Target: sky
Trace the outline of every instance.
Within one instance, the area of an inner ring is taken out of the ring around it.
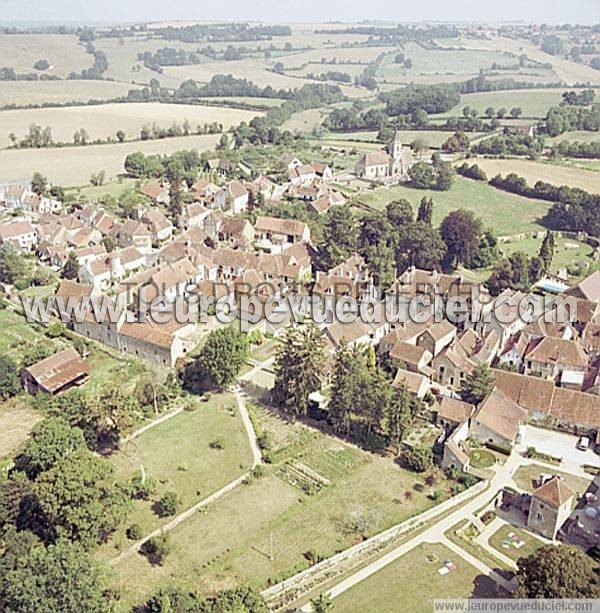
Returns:
[[[572,0],[565,2],[557,0],[371,0],[367,3],[363,0],[232,0],[225,2],[210,2],[205,0],[78,0],[0,0],[0,24],[11,21],[28,22],[50,21],[67,22],[153,21],[169,19],[241,21],[250,20],[282,23],[297,22],[318,22],[330,20],[349,22],[367,19],[409,22],[416,21],[476,21],[480,22],[519,21],[534,23],[569,23],[592,24],[600,22],[600,0]]]

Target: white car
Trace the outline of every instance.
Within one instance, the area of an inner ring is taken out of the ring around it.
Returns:
[[[588,437],[580,437],[577,444],[578,449],[582,450],[583,451],[587,451],[589,448],[590,441]]]

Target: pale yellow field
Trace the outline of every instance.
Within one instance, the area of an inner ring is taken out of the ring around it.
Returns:
[[[50,68],[45,73],[65,77],[72,71],[79,72],[83,69],[90,67],[93,63],[93,56],[86,53],[85,48],[78,43],[78,38],[74,35],[40,34],[33,35],[25,34],[0,34],[0,65],[12,68],[19,73],[30,72],[36,72],[33,67],[37,60],[46,59],[50,64]]]
[[[544,181],[556,186],[567,185],[580,188],[595,194],[600,193],[600,164],[598,164],[598,171],[591,171],[580,168],[568,167],[558,165],[527,160],[501,159],[477,159],[476,163],[485,170],[489,178],[499,173],[503,176],[512,172],[524,177],[531,187],[537,181]]]
[[[264,61],[256,59],[244,59],[244,60],[225,62],[213,62],[200,65],[169,67],[165,67],[164,74],[180,81],[191,79],[204,83],[209,82],[215,74],[229,74],[240,79],[245,78],[261,87],[271,86],[276,89],[290,89],[301,88],[304,84],[312,82],[301,78],[278,74],[267,70],[269,66],[274,65],[275,61]],[[368,92],[363,88],[342,85],[341,89],[347,96],[363,96]]]
[[[0,112],[0,147],[6,147],[10,142],[7,134],[14,132],[20,139],[26,134],[29,126],[33,123],[51,127],[54,140],[58,142],[72,142],[74,131],[83,128],[88,132],[91,140],[114,137],[117,130],[124,130],[128,139],[139,138],[141,127],[155,122],[160,127],[167,128],[175,122],[181,125],[186,118],[194,131],[198,125],[215,122],[221,123],[225,130],[244,121],[248,121],[260,113],[256,111],[248,111],[228,108],[197,105],[163,104],[157,103],[122,103],[74,107],[5,111]]]
[[[137,87],[130,84],[106,81],[80,80],[66,80],[62,81],[5,81],[0,84],[0,107],[11,104],[22,105],[34,104],[39,105],[46,103],[86,102],[90,99],[101,100],[108,100],[126,95],[129,90]]]
[[[310,109],[308,110],[294,114],[291,118],[284,123],[281,128],[283,130],[289,130],[293,132],[304,132],[302,133],[310,132],[313,128],[321,125],[324,118],[325,118],[326,114],[318,109]]]
[[[139,142],[91,146],[26,150],[0,150],[0,181],[22,180],[30,177],[35,170],[40,171],[53,182],[66,186],[84,185],[88,183],[91,174],[104,170],[106,174],[106,181],[115,180],[118,175],[124,172],[123,165],[125,157],[131,152],[140,151],[146,154],[169,154],[182,149],[197,149],[201,151],[213,148],[220,135],[203,135]]]
[[[372,62],[382,53],[386,53],[391,52],[397,49],[396,47],[351,47],[347,48],[333,48],[315,49],[300,53],[278,56],[277,61],[283,62],[286,68],[298,67],[308,63],[320,63],[323,58],[328,62],[335,60],[341,63],[336,67],[328,66],[326,70],[339,70],[343,71],[345,67],[342,62],[348,60],[353,61]]]

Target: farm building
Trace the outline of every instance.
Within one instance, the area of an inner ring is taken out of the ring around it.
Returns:
[[[42,392],[52,394],[58,393],[75,385],[80,385],[87,380],[90,370],[90,366],[73,347],[63,350],[23,370],[21,378],[24,389],[31,394]]]

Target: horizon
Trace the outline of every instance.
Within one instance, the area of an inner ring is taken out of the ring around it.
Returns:
[[[260,0],[251,6],[236,0],[225,9],[220,6],[201,7],[186,0],[173,0],[167,8],[156,0],[149,0],[143,3],[138,0],[126,3],[109,0],[89,3],[83,6],[73,0],[67,0],[58,6],[45,0],[2,0],[0,4],[3,16],[0,24],[29,23],[76,24],[149,23],[165,21],[182,22],[234,22],[253,21],[267,23],[362,23],[366,22],[415,24],[424,23],[522,24],[526,25],[538,23],[592,25],[600,22],[600,11],[595,0],[583,0],[567,5],[551,6],[544,0],[532,0],[526,5],[519,0],[508,0],[500,5],[490,2],[473,7],[469,0],[457,0],[451,5],[441,0],[432,0],[409,6],[398,5],[391,7],[381,0],[370,3],[368,7],[362,4],[350,5],[340,0],[332,0],[325,4],[311,0],[300,5],[288,1]],[[506,19],[506,15],[518,15],[518,19]],[[319,15],[318,19],[307,19],[307,15]]]

